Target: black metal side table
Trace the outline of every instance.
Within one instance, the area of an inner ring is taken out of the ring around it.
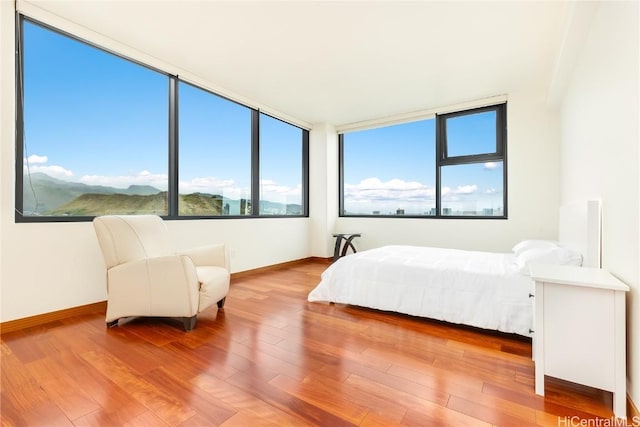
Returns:
[[[362,235],[359,233],[336,233],[332,236],[336,238],[334,250],[333,261],[335,261],[339,258],[346,255],[350,246],[354,253],[357,252],[355,247],[353,244],[353,239]]]

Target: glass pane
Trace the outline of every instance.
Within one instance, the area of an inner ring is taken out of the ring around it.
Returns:
[[[446,166],[441,168],[441,200],[442,215],[465,216],[504,216],[503,162],[493,162]]]
[[[303,131],[299,128],[266,115],[260,113],[260,215],[303,215],[302,194],[302,184],[303,170],[302,165]]]
[[[251,215],[251,109],[185,83],[181,82],[179,86],[179,198],[178,205],[179,215],[190,216],[208,216]]]
[[[431,119],[374,129],[346,133],[343,137],[343,171],[344,177],[343,200],[343,215],[400,215],[423,216],[435,215],[435,119]]]
[[[496,153],[497,149],[496,130],[496,111],[487,111],[483,112],[451,117],[446,119],[446,130],[447,156],[451,157],[492,153]]]
[[[89,216],[107,214],[167,214],[168,162],[167,138],[168,120],[168,78],[161,74],[30,22],[24,20],[24,85],[23,216]]]

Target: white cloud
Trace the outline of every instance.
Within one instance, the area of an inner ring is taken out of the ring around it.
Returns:
[[[356,184],[345,184],[345,196],[353,200],[363,199],[366,200],[388,200],[433,199],[435,196],[435,189],[419,182],[413,181],[406,181],[399,179],[394,179],[384,182],[377,178],[367,178]]]
[[[215,177],[200,177],[185,181],[179,181],[179,194],[185,194],[198,193],[216,194],[233,199],[249,198],[251,193],[250,188],[251,187],[238,185],[233,179],[223,179]]]
[[[67,180],[73,176],[73,172],[61,166],[53,165],[47,166],[31,165],[29,170],[32,174],[37,172],[44,173],[54,178],[62,179]]]
[[[435,188],[415,181],[406,181],[399,179],[392,179],[384,182],[377,178],[367,178],[356,184],[345,184],[344,193],[344,207],[345,211],[370,214],[396,215],[397,210],[402,209],[408,215],[413,214],[422,215],[431,213],[435,206]],[[494,188],[484,191],[476,184],[469,184],[453,187],[441,187],[441,196],[447,207],[462,211],[470,211],[487,207],[491,207],[494,194],[498,193]]]
[[[168,175],[155,173],[148,170],[144,170],[130,174],[113,176],[109,175],[86,175],[79,177],[75,177],[73,172],[61,166],[53,165],[46,165],[48,160],[47,156],[32,155],[23,161],[29,164],[31,173],[41,172],[55,178],[91,185],[99,185],[125,189],[132,185],[146,185],[154,187],[162,191],[167,191]],[[250,197],[250,186],[239,187],[233,179],[222,179],[214,177],[201,177],[179,182],[179,193],[188,194],[197,192],[224,195],[225,197],[237,199]],[[302,187],[294,188],[279,186],[274,182],[268,181],[266,188],[275,194],[290,194],[297,195],[299,201]]]
[[[189,181],[181,181],[179,185],[181,193],[193,193],[197,192],[208,193],[222,193],[225,189],[232,188],[236,182],[232,179],[222,179],[215,177],[198,177],[192,179]]]
[[[44,173],[54,178],[67,180],[73,176],[73,172],[59,165],[45,165],[48,161],[48,157],[34,154],[22,160],[25,168],[25,172],[34,173]]]
[[[25,159],[25,161],[30,165],[38,164],[47,163],[49,157],[45,156],[41,156],[34,154]]]
[[[497,168],[498,164],[495,162],[486,162],[484,165],[484,169],[487,170],[492,170]]]
[[[84,175],[77,181],[89,185],[99,185],[120,188],[127,188],[132,185],[149,185],[161,190],[166,190],[168,179],[166,174],[154,174],[145,170],[132,175],[104,176],[106,175]]]
[[[454,189],[447,187],[442,187],[441,194],[443,198],[447,197],[452,200],[457,200],[459,195],[466,195],[475,193],[478,189],[477,185],[473,184],[474,185],[469,185],[459,186]]]
[[[397,209],[404,209],[407,214],[412,213],[423,214],[435,206],[435,188],[416,181],[407,181],[395,178],[384,182],[378,178],[373,177],[364,179],[356,184],[345,184],[344,188],[345,206],[346,211],[371,213],[376,212],[383,214],[395,214]]]
[[[475,193],[478,189],[477,185],[473,184],[474,185],[470,185],[458,186],[457,189],[453,191],[456,194],[470,194]]]
[[[261,180],[261,186],[262,198],[274,201],[277,199],[292,197],[297,197],[298,201],[299,201],[301,194],[301,185],[297,185],[296,187],[292,187],[284,185],[278,185],[276,181],[270,180]]]

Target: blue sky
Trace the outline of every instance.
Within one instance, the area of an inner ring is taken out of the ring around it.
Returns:
[[[167,190],[168,150],[168,76],[104,52],[25,21],[25,127],[27,143],[25,153],[31,172],[43,172],[55,177],[71,181],[125,188],[133,184],[151,185],[162,190]],[[408,213],[423,214],[435,206],[435,119],[348,133],[345,137],[345,207],[347,211],[392,213],[403,208]],[[179,84],[179,179],[180,193],[203,192],[222,194],[230,198],[248,198],[250,194],[251,113],[250,109],[185,83]],[[261,196],[267,200],[289,203],[301,203],[301,129],[261,114]],[[498,163],[446,167],[442,169],[443,206],[459,210],[475,210],[502,205],[502,165]],[[450,155],[471,154],[495,150],[495,112],[449,119]]]
[[[168,150],[168,77],[164,75],[42,28],[25,21],[25,126],[29,164],[32,172],[43,172],[60,179],[125,188],[132,184],[152,185],[162,190],[167,190]],[[179,179],[181,192],[214,192],[234,198],[250,197],[251,145],[251,109],[242,106],[185,83],[180,83],[180,146]],[[261,142],[264,153],[261,175],[263,194],[272,201],[300,202],[301,186],[301,129],[261,114]]]
[[[346,133],[344,137],[344,154],[345,210],[354,213],[370,214],[374,211],[384,214],[392,214],[403,208],[406,214],[423,214],[435,207],[435,189],[436,173],[435,118],[426,120]],[[502,209],[502,162],[497,162],[484,163],[443,167],[441,173],[442,208],[448,207],[455,211],[481,211],[485,209]],[[495,112],[461,116],[448,125],[448,139],[453,149],[449,151],[450,156],[477,154],[488,151],[495,152]]]

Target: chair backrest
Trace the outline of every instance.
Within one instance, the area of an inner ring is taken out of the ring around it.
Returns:
[[[108,215],[94,218],[93,224],[104,258],[107,269],[123,263],[149,258],[170,255],[172,254],[169,243],[167,230],[163,220],[159,216],[151,215]]]

